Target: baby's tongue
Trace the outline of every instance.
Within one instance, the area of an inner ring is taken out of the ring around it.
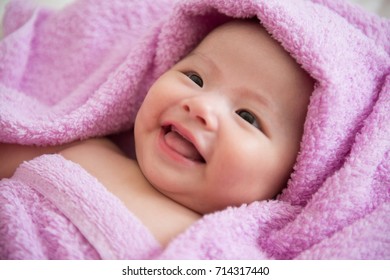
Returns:
[[[168,146],[175,151],[185,157],[192,160],[197,161],[202,161],[202,157],[199,153],[198,151],[193,144],[183,137],[180,134],[173,130],[170,130],[165,136],[165,140]]]

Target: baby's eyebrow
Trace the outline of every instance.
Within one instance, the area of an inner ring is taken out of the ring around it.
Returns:
[[[261,94],[261,91],[258,89],[253,89],[249,88],[246,86],[235,87],[234,91],[238,93],[240,97],[241,98],[246,99],[265,108],[271,114],[274,110],[274,104],[269,100],[271,99],[267,98],[265,94]]]
[[[194,51],[190,53],[187,57],[190,58],[200,59],[201,63],[211,70],[211,72],[215,73],[216,74],[220,74],[220,69],[217,64],[213,61],[213,59],[206,54],[202,53],[198,51],[194,50]]]

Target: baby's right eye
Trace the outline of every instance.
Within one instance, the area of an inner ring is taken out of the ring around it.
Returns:
[[[190,72],[191,73],[186,73],[186,74],[188,77],[190,79],[196,84],[200,87],[203,87],[203,81],[201,77],[196,73]]]

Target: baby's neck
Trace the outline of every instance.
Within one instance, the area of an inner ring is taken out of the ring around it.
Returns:
[[[152,233],[159,242],[164,246],[168,244],[170,240],[187,229],[191,225],[196,221],[201,218],[201,215],[178,203],[156,190],[143,176],[137,165],[137,167],[133,172],[139,172],[139,176],[144,178],[138,178],[136,184],[129,184],[129,186],[134,189],[128,191],[131,197],[126,199],[127,195],[122,196],[128,209],[137,216]]]

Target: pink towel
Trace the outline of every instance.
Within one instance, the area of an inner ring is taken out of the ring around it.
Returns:
[[[0,43],[0,141],[24,144],[50,145],[128,130],[132,127],[135,115],[149,87],[156,78],[190,50],[214,27],[232,18],[258,17],[263,25],[317,82],[311,98],[300,151],[293,173],[286,189],[276,200],[229,208],[206,216],[177,237],[161,252],[148,236],[145,242],[151,247],[142,253],[134,248],[130,254],[105,254],[92,246],[99,255],[86,253],[84,257],[119,258],[200,259],[390,259],[390,77],[390,21],[365,12],[358,7],[341,0],[239,0],[186,0],[175,4],[168,0],[126,1],[80,0],[57,12],[34,8],[23,1],[13,1],[8,7],[4,23],[4,38]],[[9,186],[15,178],[0,182],[0,194],[7,197]],[[35,257],[14,245],[13,250],[22,250],[8,256],[18,258]],[[83,258],[83,253],[76,255],[44,255],[48,258]],[[87,241],[90,234],[75,224],[78,231]],[[114,243],[124,241],[112,239],[108,247],[116,248]],[[33,188],[34,182],[27,183],[24,178],[23,185]],[[59,209],[64,216],[71,221],[69,214]],[[18,234],[25,234],[22,227]]]
[[[145,259],[154,257],[161,251],[161,247],[145,226],[112,194],[105,189],[98,181],[78,165],[65,159],[59,155],[44,155],[33,160],[22,164],[11,179],[3,179],[0,184],[0,259]]]

